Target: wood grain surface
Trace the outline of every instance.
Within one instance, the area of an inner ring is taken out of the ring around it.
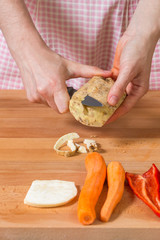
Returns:
[[[24,198],[33,180],[40,179],[55,179],[75,181],[78,191],[78,195],[83,184],[86,174],[84,162],[85,154],[81,154],[68,158],[57,155],[53,150],[53,146],[58,138],[63,135],[70,132],[77,132],[81,137],[80,141],[86,138],[91,138],[96,135],[95,141],[101,145],[101,152],[107,164],[111,161],[120,161],[127,172],[142,173],[149,169],[153,162],[160,168],[160,92],[150,92],[125,116],[115,122],[100,128],[90,128],[82,125],[73,118],[70,113],[61,115],[56,113],[51,109],[45,105],[29,103],[25,96],[24,91],[12,90],[1,90],[0,93],[0,240],[64,240],[72,240],[89,239],[96,240],[100,239],[111,240],[159,240],[160,232],[160,219],[140,200],[131,191],[127,183],[125,185],[125,191],[122,200],[116,208],[109,222],[103,223],[99,221],[99,212],[107,193],[107,186],[105,185],[96,208],[97,214],[97,219],[93,225],[89,226],[83,226],[78,222],[77,215],[77,202],[78,196],[72,202],[62,207],[44,209],[31,207],[23,204]]]

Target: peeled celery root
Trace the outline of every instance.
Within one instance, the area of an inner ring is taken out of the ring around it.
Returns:
[[[111,78],[107,78],[105,79],[101,77],[97,76],[95,76],[91,79],[83,86],[76,92],[75,92],[70,101],[69,108],[71,113],[75,118],[76,120],[85,125],[93,127],[102,127],[124,100],[126,96],[125,92],[124,94],[116,106],[112,106],[108,104],[107,99],[108,94],[110,90],[114,83],[114,82]],[[80,102],[88,95],[100,101],[103,105],[103,107],[93,107],[85,106]]]

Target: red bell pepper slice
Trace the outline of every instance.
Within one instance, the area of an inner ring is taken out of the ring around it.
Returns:
[[[160,172],[155,165],[156,164],[152,164],[152,167],[146,172],[142,175],[134,174],[126,172],[126,178],[128,181],[130,186],[134,193],[150,207],[159,218],[160,216]]]

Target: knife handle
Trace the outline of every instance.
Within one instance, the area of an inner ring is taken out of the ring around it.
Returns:
[[[70,97],[70,99],[77,90],[72,87],[67,87],[67,90]]]

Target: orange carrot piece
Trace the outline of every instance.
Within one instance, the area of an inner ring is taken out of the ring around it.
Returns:
[[[116,162],[112,162],[108,164],[107,171],[108,190],[108,192],[107,197],[103,206],[100,213],[100,219],[105,222],[107,222],[109,219],[113,211],[116,206],[120,201],[122,197],[124,190],[125,173],[124,169],[121,164],[122,163]]]
[[[106,166],[105,162],[103,158],[100,154],[96,152],[92,152],[87,155],[85,160],[85,164],[87,172],[87,174],[84,185],[81,191],[78,202],[78,218],[81,224],[88,225],[93,223],[96,218],[96,216],[95,207],[103,187],[104,182],[106,177]]]
[[[119,76],[120,63],[120,59],[122,51],[128,40],[127,37],[124,41],[124,39],[120,39],[120,41],[119,41],[117,46],[115,55],[112,70],[111,68],[112,76],[115,80],[116,78],[117,80],[118,74]]]

